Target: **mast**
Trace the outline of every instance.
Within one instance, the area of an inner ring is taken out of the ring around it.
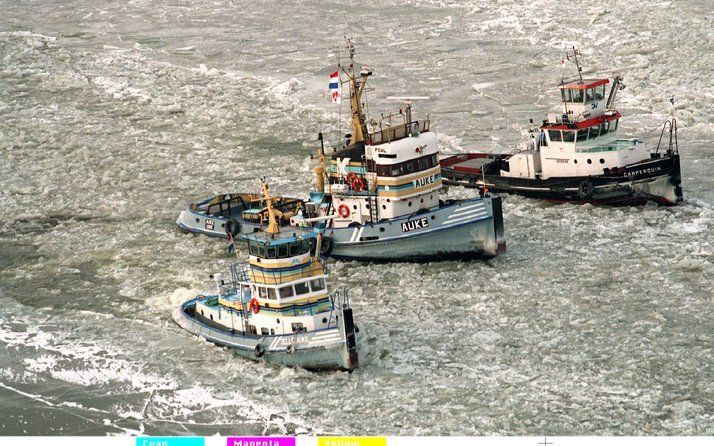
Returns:
[[[361,69],[359,80],[354,72],[354,59],[355,49],[351,39],[347,39],[347,45],[350,63],[347,70],[340,66],[347,75],[350,88],[350,100],[351,118],[352,136],[349,144],[353,145],[359,142],[365,142],[367,131],[365,114],[362,109],[361,99],[367,85],[367,79],[372,73],[367,69]]]
[[[280,227],[277,220],[274,210],[272,206],[272,198],[269,194],[268,187],[264,176],[261,180],[261,187],[267,204],[266,204],[268,212],[269,220],[269,224],[265,231],[265,233],[273,235],[280,233]]]
[[[318,139],[320,142],[320,146],[317,150],[317,155],[318,165],[314,168],[313,172],[315,173],[315,187],[318,192],[325,192],[325,174],[327,171],[327,165],[324,152],[324,140],[321,131],[318,135]]]

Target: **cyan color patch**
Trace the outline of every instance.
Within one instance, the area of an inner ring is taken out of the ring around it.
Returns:
[[[136,446],[205,446],[205,439],[202,437],[136,437]]]

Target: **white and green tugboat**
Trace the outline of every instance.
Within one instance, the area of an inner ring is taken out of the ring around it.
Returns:
[[[184,329],[215,344],[232,348],[239,356],[287,366],[296,366],[311,370],[339,369],[353,371],[358,365],[358,347],[363,335],[354,322],[346,290],[330,295],[326,285],[327,273],[325,261],[319,256],[322,234],[318,231],[281,231],[267,186],[263,180],[262,186],[269,220],[267,228],[263,231],[245,235],[249,251],[249,261],[247,266],[231,265],[231,281],[225,282],[219,273],[213,276],[217,288],[215,294],[200,295],[182,304],[173,313],[174,320]]]

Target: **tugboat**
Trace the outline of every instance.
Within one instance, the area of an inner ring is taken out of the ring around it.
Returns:
[[[232,193],[216,195],[198,203],[191,203],[185,210],[180,213],[176,223],[181,229],[190,232],[199,233],[213,237],[225,238],[229,235],[234,238],[242,234],[247,234],[259,231],[268,219],[268,212],[262,195],[247,193]],[[290,219],[301,209],[303,204],[301,199],[277,196],[271,198],[273,211],[280,225],[288,224]]]
[[[406,106],[395,118],[402,122],[392,124],[392,115],[371,124],[372,132],[368,130],[362,95],[368,88],[367,79],[373,73],[364,66],[356,73],[354,67],[354,46],[348,41],[349,65],[338,64],[338,71],[331,76],[339,86],[339,72],[344,73],[350,92],[351,130],[342,149],[334,149],[328,161],[321,133],[317,155],[320,163],[315,170],[316,189],[289,220],[291,226],[324,228],[325,237],[321,253],[335,258],[374,261],[418,261],[481,257],[493,257],[506,250],[500,197],[485,194],[468,200],[440,200],[439,194],[442,189],[441,167],[438,158],[437,137],[431,128],[429,118],[420,121],[412,118],[412,99],[404,98]]]
[[[182,328],[217,345],[231,347],[241,357],[289,366],[296,366],[311,370],[340,369],[351,371],[358,367],[358,346],[363,336],[354,322],[346,289],[330,296],[326,283],[327,274],[326,263],[318,254],[322,240],[321,231],[281,231],[267,186],[263,179],[262,185],[269,221],[268,227],[264,231],[243,236],[249,247],[249,263],[247,268],[231,264],[231,282],[226,284],[219,273],[212,276],[216,283],[216,294],[200,295],[182,304],[173,312],[173,318]]]
[[[674,205],[683,201],[676,120],[673,116],[664,123],[657,147],[653,151],[636,139],[618,139],[617,134],[621,113],[613,107],[617,91],[624,89],[621,76],[615,76],[606,97],[606,89],[610,79],[584,79],[577,57],[580,53],[574,48],[566,56],[568,60],[573,59],[578,71],[576,79],[562,80],[558,87],[562,97],[562,114],[549,114],[538,131],[531,129],[531,139],[526,149],[513,154],[469,153],[449,157],[441,161],[444,183],[518,194],[534,198],[605,205],[640,205],[650,200],[663,205]],[[665,151],[662,143],[668,136],[669,140]]]

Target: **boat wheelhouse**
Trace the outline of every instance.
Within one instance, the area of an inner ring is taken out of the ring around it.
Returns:
[[[445,181],[450,184],[458,184],[555,200],[591,202],[597,204],[641,204],[649,200],[664,204],[675,204],[682,201],[681,178],[678,149],[676,142],[676,121],[673,117],[665,122],[662,135],[668,130],[670,142],[666,150],[660,150],[662,138],[654,151],[637,139],[624,139],[617,137],[622,114],[613,107],[617,92],[624,88],[621,76],[615,76],[612,83],[606,78],[585,79],[581,75],[582,70],[577,61],[578,52],[574,50],[569,56],[575,60],[578,71],[578,78],[562,81],[558,87],[562,101],[560,113],[549,113],[538,131],[532,130],[528,147],[513,154],[473,153],[453,156],[443,160]]]
[[[352,370],[358,366],[357,342],[362,336],[354,323],[346,291],[332,295],[328,293],[326,261],[318,256],[323,235],[318,231],[280,231],[272,201],[268,194],[267,185],[262,183],[268,210],[269,224],[265,230],[243,236],[248,245],[249,259],[247,268],[232,264],[230,281],[227,285],[220,274],[214,275],[217,293],[210,295],[201,295],[184,303],[174,314],[174,318],[183,328],[214,343],[231,347],[241,356],[287,365],[293,365],[311,369],[340,369]]]

